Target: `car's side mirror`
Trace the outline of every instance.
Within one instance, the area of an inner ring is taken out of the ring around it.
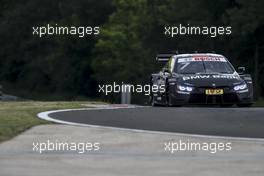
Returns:
[[[246,69],[244,68],[246,67],[238,67],[238,74],[244,74]]]

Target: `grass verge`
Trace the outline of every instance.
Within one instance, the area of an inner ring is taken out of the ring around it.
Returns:
[[[92,103],[90,102],[43,102],[27,101],[25,102],[0,102],[0,142],[7,140],[28,129],[36,125],[45,124],[51,123],[40,119],[39,120],[36,116],[37,113],[50,110],[62,109],[75,108],[79,108],[84,107],[82,104]]]

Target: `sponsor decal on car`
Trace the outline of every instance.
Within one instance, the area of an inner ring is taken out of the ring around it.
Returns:
[[[240,77],[237,75],[193,75],[189,76],[183,76],[183,78],[181,78],[185,81],[187,80],[200,79],[208,79],[212,78],[219,79],[238,79],[239,81]]]
[[[205,61],[221,62],[227,62],[227,61],[224,57],[220,56],[204,56],[200,55],[202,56],[187,57],[181,58],[178,59],[178,63],[189,62]]]

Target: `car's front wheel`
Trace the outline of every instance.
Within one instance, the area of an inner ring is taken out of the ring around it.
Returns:
[[[149,101],[151,106],[155,107],[156,106],[157,106],[156,102],[155,102],[153,94],[151,95],[150,96],[150,100]]]
[[[183,105],[181,104],[177,104],[173,103],[173,98],[171,97],[169,87],[166,93],[167,101],[167,103],[166,101],[167,106],[172,107],[180,107]]]

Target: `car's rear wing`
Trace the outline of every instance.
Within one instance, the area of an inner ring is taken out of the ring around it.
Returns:
[[[156,61],[162,62],[166,62],[173,56],[177,54],[158,54],[156,57]]]
[[[173,56],[178,55],[183,57],[183,55],[186,57],[189,55],[198,54],[199,54],[198,52],[199,51],[195,51],[192,53],[188,54],[179,54],[179,52],[177,51],[173,52],[164,54],[158,54],[156,57],[156,61],[162,62],[166,62],[170,60],[169,59]],[[209,55],[216,55],[214,51],[210,53],[201,53],[200,54]]]

